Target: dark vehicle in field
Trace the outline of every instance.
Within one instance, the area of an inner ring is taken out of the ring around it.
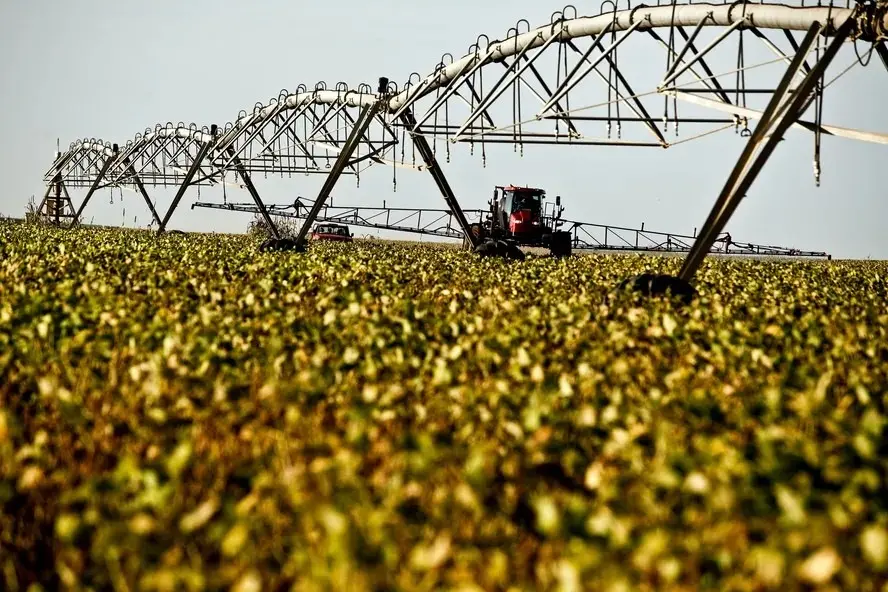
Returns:
[[[556,197],[554,204],[544,204],[546,196],[544,189],[510,186],[496,186],[493,197],[489,202],[490,210],[486,219],[482,222],[471,225],[472,233],[482,241],[476,246],[476,252],[483,255],[519,256],[520,246],[534,246],[548,248],[552,255],[558,257],[569,256],[571,252],[571,232],[559,230],[563,208],[560,204],[560,196]]]
[[[318,240],[344,242],[349,242],[353,241],[353,237],[347,225],[332,223],[319,223],[314,229],[311,236],[312,240]]]

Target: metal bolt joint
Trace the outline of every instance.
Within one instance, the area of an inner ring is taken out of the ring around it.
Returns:
[[[856,14],[857,26],[857,34],[852,36],[861,40],[875,43],[888,39],[888,1],[883,0],[871,1],[863,0],[858,2],[858,10]]]
[[[881,41],[887,39],[888,39],[888,2],[882,2],[875,8],[876,18],[873,19],[874,30],[874,41],[877,40]]]

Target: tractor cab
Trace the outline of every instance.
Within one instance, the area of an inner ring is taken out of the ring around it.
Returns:
[[[493,199],[490,203],[494,224],[500,228],[507,230],[509,234],[519,236],[539,235],[543,232],[551,232],[551,223],[547,223],[543,202],[546,196],[545,190],[541,189],[525,187],[510,186],[496,187]]]
[[[533,237],[540,237],[545,233],[551,233],[562,224],[561,220],[561,213],[564,209],[561,205],[561,196],[556,196],[554,205],[545,203],[546,193],[545,189],[538,189],[531,187],[517,187],[512,184],[505,187],[495,187],[493,194],[493,198],[490,202],[490,209],[492,226],[499,228],[516,238],[523,237],[533,241]]]

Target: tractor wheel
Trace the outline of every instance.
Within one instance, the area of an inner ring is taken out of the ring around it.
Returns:
[[[497,242],[493,240],[486,240],[475,247],[474,252],[481,257],[499,256],[499,251]]]
[[[499,241],[490,239],[482,243],[475,248],[475,252],[482,257],[498,257],[509,260],[515,260],[522,261],[526,258],[524,252],[516,245],[503,241]]]
[[[259,252],[305,252],[305,245],[297,242],[291,238],[283,238],[279,239],[269,238],[259,245]]]
[[[558,258],[571,256],[572,248],[572,238],[570,233],[568,232],[559,231],[552,234],[549,243],[551,255]]]
[[[479,246],[487,241],[483,235],[483,229],[481,225],[477,223],[470,224],[470,231],[475,238],[480,240]],[[468,250],[472,250],[473,248],[472,242],[469,238],[469,236],[463,236],[463,248]]]
[[[282,251],[305,252],[305,243],[299,243],[294,239],[285,237],[278,240],[278,250]]]
[[[517,245],[503,242],[501,248],[502,256],[507,259],[519,261],[525,260],[525,254]]]

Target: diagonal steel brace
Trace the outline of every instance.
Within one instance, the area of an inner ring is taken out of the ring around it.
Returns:
[[[235,169],[242,179],[245,186],[253,199],[274,239],[281,239],[280,232],[270,216],[268,211],[252,181],[248,171],[239,158],[236,153],[233,144],[227,150],[230,157],[230,162],[234,164]]]
[[[793,79],[805,65],[805,59],[821,30],[821,24],[815,21],[809,29],[790,66],[782,78],[758,124],[714,205],[679,273],[679,279],[690,281],[735,210],[789,127],[798,119],[810,102],[809,96],[853,28],[855,20],[848,18],[836,31],[834,37],[818,61],[805,76],[793,93],[790,89]],[[761,151],[755,154],[762,143]]]
[[[432,175],[450,210],[456,218],[463,232],[474,248],[478,245],[479,240],[473,233],[462,209],[446,177],[441,170],[440,166],[425,136],[419,133],[411,132],[411,137],[427,168]],[[400,116],[402,122],[408,130],[413,130],[417,123],[411,110],[406,109]]]
[[[878,54],[881,60],[886,69],[888,69],[888,47],[886,47],[884,40],[879,42],[875,44],[875,49]]]
[[[118,144],[114,144],[112,149],[113,153],[111,156],[107,157],[99,173],[93,182],[84,199],[80,206],[75,213],[71,223],[71,227],[78,224],[80,216],[88,203],[101,183],[107,172],[117,159],[119,152]]]
[[[216,136],[218,128],[216,124],[213,124],[210,131],[211,139],[205,142],[198,151],[193,163],[182,182],[171,204],[158,229],[158,234],[163,233],[173,213],[196,175],[200,169],[203,161],[214,145],[216,141]]]
[[[313,205],[295,239],[296,244],[303,244],[309,230],[326,202],[336,183],[350,162],[351,157],[380,108],[387,92],[388,79],[380,78],[379,91],[380,98],[364,107],[344,144]]]

